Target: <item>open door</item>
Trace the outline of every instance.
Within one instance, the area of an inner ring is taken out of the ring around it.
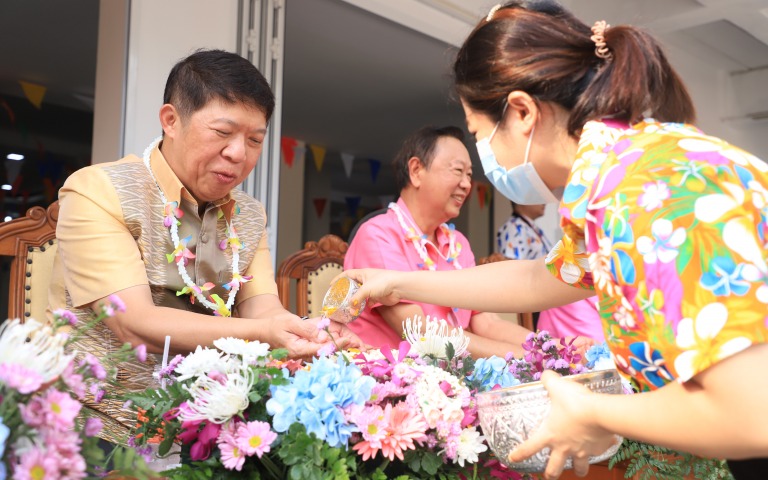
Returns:
[[[280,170],[280,148],[282,113],[283,57],[285,30],[285,0],[244,0],[241,5],[240,54],[251,61],[265,77],[273,89],[276,105],[265,140],[261,157],[256,167],[242,185],[247,193],[261,201],[265,206],[269,223],[269,247],[273,254],[273,263],[275,263],[277,247],[279,182]]]

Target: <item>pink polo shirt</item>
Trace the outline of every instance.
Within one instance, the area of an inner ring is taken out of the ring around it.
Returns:
[[[385,213],[374,217],[360,226],[345,256],[344,269],[375,268],[404,271],[420,270],[419,264],[423,262],[414,246],[407,238],[395,212],[390,209]],[[390,327],[377,310],[380,304],[368,305],[359,318],[348,325],[366,343],[379,348],[388,345],[396,349],[402,338]],[[418,304],[425,314],[433,318],[445,319],[451,326],[460,326],[466,329],[474,311],[407,301],[403,302]],[[445,260],[449,249],[449,238],[438,228],[437,239],[437,247],[429,241],[426,248],[430,257],[435,263],[438,270],[454,270],[453,266]],[[465,236],[455,230],[455,242],[461,245],[458,261],[462,268],[475,266],[475,257]],[[415,226],[411,214],[401,198],[397,203],[401,210],[406,221]],[[443,255],[438,254],[438,249]]]

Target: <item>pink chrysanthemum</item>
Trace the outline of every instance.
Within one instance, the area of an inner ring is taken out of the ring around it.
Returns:
[[[368,442],[372,448],[381,449],[381,441],[387,434],[384,412],[383,408],[377,405],[367,406],[363,409],[353,414],[351,420],[357,425],[364,440]]]
[[[59,478],[59,471],[57,457],[53,455],[48,455],[46,451],[33,447],[24,453],[19,460],[19,462],[13,469],[13,478],[16,480],[37,480],[49,478]]]
[[[270,430],[270,426],[267,422],[253,421],[247,423],[243,423],[238,426],[236,437],[237,442],[243,453],[247,456],[251,456],[256,454],[260,459],[264,453],[269,452],[272,442],[277,438],[277,434]]]
[[[37,390],[41,385],[43,381],[43,377],[35,371],[18,364],[8,363],[0,364],[0,382],[4,383],[11,388],[18,390],[22,394],[28,394]]]
[[[389,435],[382,440],[382,454],[393,461],[396,455],[400,460],[404,460],[403,452],[406,450],[415,449],[414,441],[423,442],[426,438],[425,432],[428,428],[422,415],[418,412],[413,410],[406,404],[402,402],[393,407],[387,406],[385,413],[385,417],[388,424],[388,431]]]
[[[384,411],[384,422],[386,426],[386,434],[381,440],[381,454],[393,461],[395,457],[404,461],[404,451],[417,448],[414,442],[421,443],[428,439],[425,433],[427,425],[423,417],[419,412],[411,409],[406,403],[402,402],[394,406],[387,404]],[[352,447],[365,461],[375,457],[380,449],[364,439]]]
[[[220,459],[224,467],[229,470],[234,470],[241,471],[246,458],[244,453],[241,449],[237,440],[236,437],[226,430],[222,430],[221,434],[218,437],[218,447],[220,451]]]
[[[46,424],[55,428],[63,430],[73,428],[74,426],[74,420],[81,408],[80,402],[76,401],[68,394],[55,389],[49,389],[46,393],[42,400],[43,412],[46,419]]]

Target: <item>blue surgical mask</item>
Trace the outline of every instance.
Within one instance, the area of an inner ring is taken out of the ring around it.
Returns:
[[[524,163],[507,170],[499,164],[491,147],[490,143],[499,126],[500,122],[498,122],[488,137],[476,142],[476,146],[486,177],[499,192],[509,199],[518,204],[525,205],[535,205],[549,203],[559,203],[559,198],[555,196],[542,180],[529,160],[529,153],[535,128],[531,130],[526,149]]]

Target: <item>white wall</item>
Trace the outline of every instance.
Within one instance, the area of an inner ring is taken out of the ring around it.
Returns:
[[[95,98],[99,100],[94,103],[93,140],[92,145],[92,164],[113,161],[121,157],[123,152],[124,118],[124,85],[127,74],[127,60],[129,16],[129,0],[101,0],[99,6],[99,22],[96,69]]]
[[[162,102],[165,83],[171,68],[179,60],[200,48],[217,48],[233,52],[237,50],[238,43],[237,35],[239,22],[237,0],[218,0],[214,2],[207,0],[131,0],[126,103],[124,154],[131,153],[141,154],[148,144],[161,133],[158,115]]]

